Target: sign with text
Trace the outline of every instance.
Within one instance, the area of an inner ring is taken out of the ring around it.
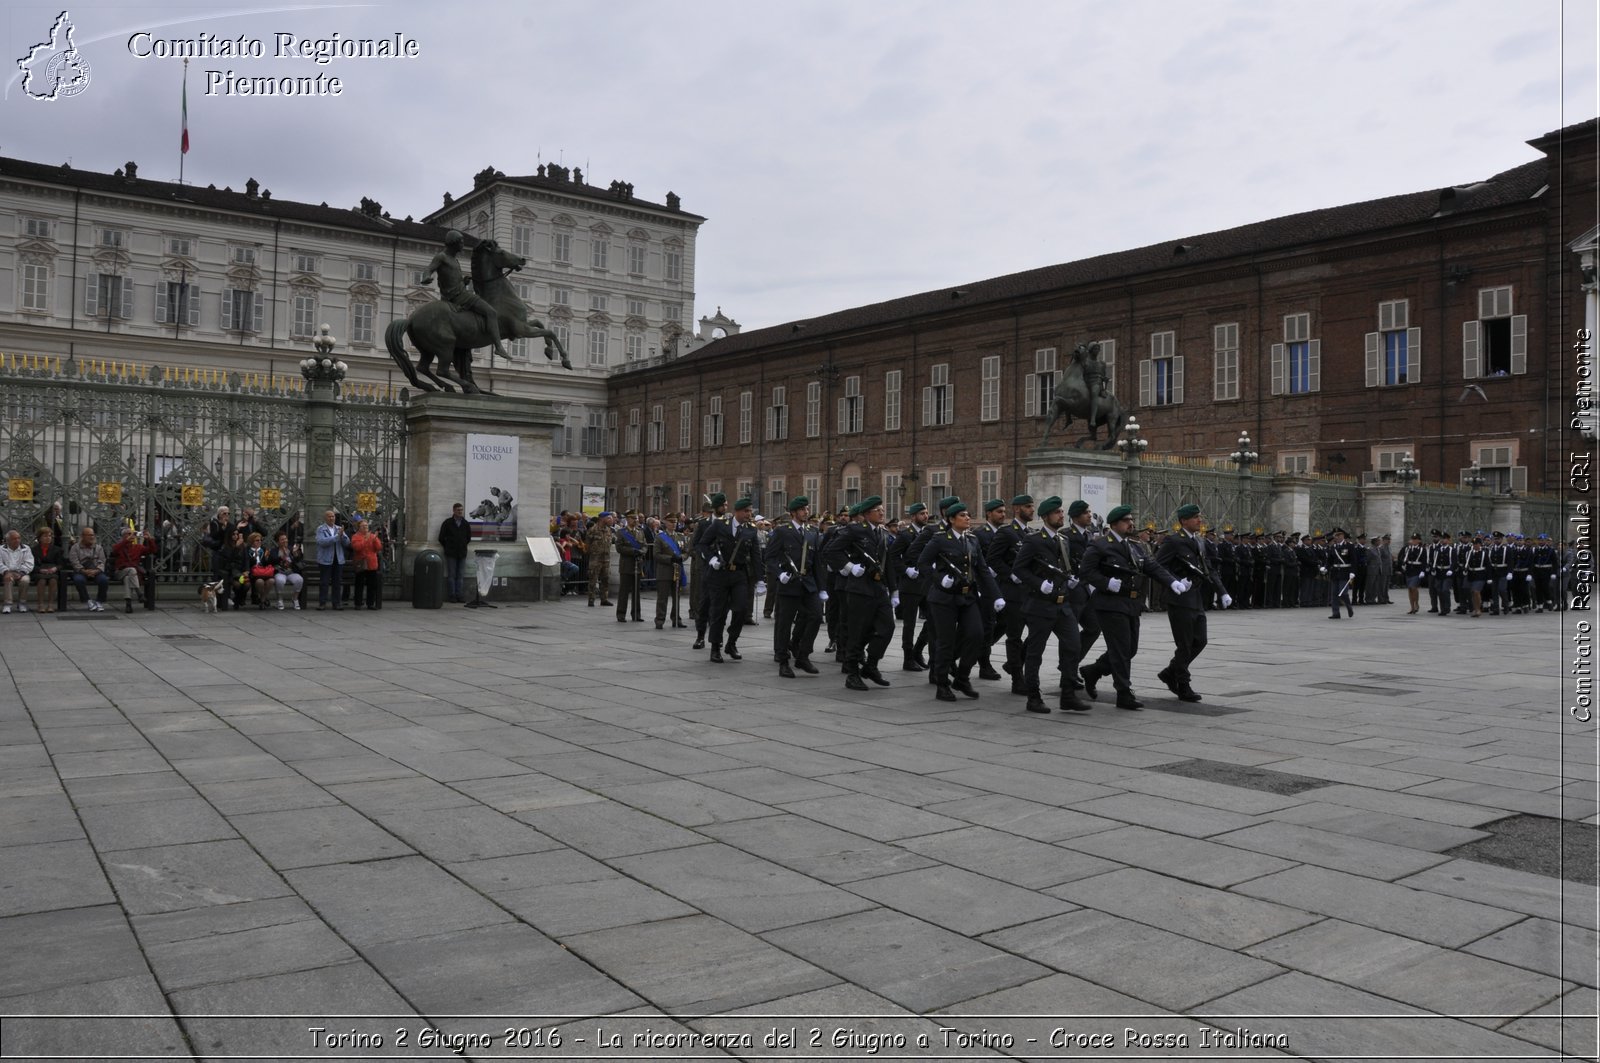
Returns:
[[[1086,476],[1081,481],[1082,500],[1088,504],[1091,512],[1103,520],[1105,515],[1109,510],[1107,498],[1108,494],[1108,484],[1106,478]]]
[[[515,541],[517,524],[514,494],[518,485],[520,443],[516,436],[467,434],[466,443],[464,502],[475,539]]]

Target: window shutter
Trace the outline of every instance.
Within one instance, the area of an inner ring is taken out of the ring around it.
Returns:
[[[1178,404],[1183,402],[1184,380],[1184,356],[1179,355],[1171,358],[1171,379],[1169,397],[1171,403]]]
[[[710,414],[707,414],[703,416],[702,446],[710,446],[713,438],[713,422]]]
[[[85,285],[85,302],[84,311],[86,316],[93,317],[98,314],[98,298],[100,287],[100,275],[96,273],[86,274]]]
[[[1476,320],[1463,321],[1462,338],[1463,377],[1468,380],[1476,379],[1481,376],[1480,357],[1480,323]]]
[[[1307,391],[1312,392],[1320,392],[1320,339],[1308,340]]]
[[[1275,395],[1283,394],[1286,389],[1287,361],[1286,345],[1281,343],[1271,345],[1270,356],[1270,394]]]
[[[1154,369],[1151,359],[1144,359],[1139,362],[1139,406],[1148,407],[1154,405]]]
[[[169,322],[168,309],[168,300],[174,297],[174,289],[179,288],[174,282],[164,281],[157,282],[154,316],[155,323],[164,324]]]
[[[264,295],[258,292],[254,294],[253,318],[251,330],[255,332],[262,332],[264,313]]]
[[[120,296],[116,310],[116,316],[121,319],[130,319],[134,300],[134,284],[131,276],[123,276],[121,280]]]
[[[1510,484],[1512,491],[1527,492],[1527,468],[1524,466],[1515,466],[1510,468]]]
[[[1527,370],[1527,315],[1515,315],[1511,317],[1510,338],[1510,372],[1514,375],[1525,374]]]
[[[933,388],[925,385],[922,390],[922,426],[930,426],[933,422],[934,403],[933,396]]]
[[[220,295],[220,327],[224,330],[234,329],[233,314],[234,290],[230,288],[223,288]]]
[[[1494,289],[1481,289],[1479,293],[1479,299],[1478,318],[1485,319],[1494,317]]]
[[[848,407],[849,401],[847,397],[842,397],[837,400],[837,430],[839,434],[844,434],[849,432],[850,428],[848,417]]]
[[[1365,334],[1365,387],[1378,387],[1383,382],[1383,366],[1382,337],[1381,333],[1374,332]]]
[[[184,287],[183,292],[184,304],[187,308],[187,324],[191,327],[199,327],[199,302],[200,292],[198,284],[189,284]]]
[[[1409,327],[1407,331],[1406,383],[1420,383],[1420,335],[1421,331],[1420,327]]]
[[[1037,416],[1040,412],[1039,407],[1039,377],[1037,372],[1026,375],[1025,388],[1024,416],[1029,417]]]

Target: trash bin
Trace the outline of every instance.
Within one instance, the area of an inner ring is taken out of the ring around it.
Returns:
[[[430,549],[419,552],[414,560],[412,579],[412,608],[425,609],[441,609],[446,595],[446,573],[444,559],[438,551]]]

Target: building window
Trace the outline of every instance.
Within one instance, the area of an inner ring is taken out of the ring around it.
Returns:
[[[525,224],[514,224],[512,228],[512,250],[513,254],[526,258],[531,255],[532,235],[532,227]]]
[[[199,323],[199,293],[197,285],[168,281],[162,281],[157,284],[155,307],[155,321],[159,324],[180,324],[195,328]]]
[[[997,421],[1000,417],[1000,386],[1001,358],[997,355],[983,357],[981,364],[980,421]]]
[[[595,326],[590,328],[588,335],[589,365],[594,366],[604,366],[608,364],[609,352],[609,331],[602,327]]]
[[[645,314],[645,303],[643,300],[630,298],[626,300],[626,312],[628,316],[638,318],[643,318]]]
[[[664,274],[665,280],[673,282],[682,280],[682,252],[674,250],[667,250],[664,255]]]
[[[134,295],[132,277],[111,274],[91,274],[86,275],[85,294],[85,315],[91,318],[102,317],[127,320],[131,315]]]
[[[1057,347],[1036,349],[1033,372],[1029,374],[1025,382],[1025,403],[1026,415],[1031,417],[1048,416],[1051,411],[1057,377]]]
[[[356,301],[351,304],[350,311],[349,337],[352,344],[371,345],[374,340],[375,304],[364,301]]]
[[[1479,490],[1491,494],[1505,494],[1509,492],[1525,492],[1527,488],[1527,467],[1516,464],[1519,448],[1515,441],[1473,441],[1469,446],[1468,452],[1475,458],[1479,466],[1479,474],[1485,482]],[[1467,480],[1473,470],[1461,469],[1461,487],[1468,488]]]
[[[898,471],[887,471],[882,474],[882,489],[880,497],[884,500],[886,519],[899,519],[902,514],[902,500],[901,496],[904,489],[902,474]]]
[[[806,438],[815,438],[821,435],[820,420],[820,415],[822,396],[822,384],[817,381],[808,382],[806,397]]]
[[[605,413],[598,411],[592,411],[588,413],[582,439],[582,453],[586,456],[604,456],[605,450]]]
[[[256,265],[256,249],[252,247],[234,246],[230,252],[230,260],[233,265],[252,266]]]
[[[366,261],[355,261],[352,266],[352,279],[358,282],[377,283],[379,267],[375,263]]]
[[[884,412],[884,431],[899,431],[901,427],[902,387],[902,370],[890,370],[885,373],[884,382],[885,407]]]
[[[571,252],[572,236],[571,232],[559,231],[552,234],[552,261],[559,264],[570,265],[572,260]]]
[[[1403,468],[1403,459],[1414,454],[1414,448],[1410,445],[1387,444],[1372,448],[1372,465],[1373,471],[1370,475],[1370,480],[1377,482],[1398,482],[1398,471]]]
[[[29,238],[49,241],[52,237],[52,222],[46,219],[30,217],[25,217],[23,221],[23,235]]]
[[[183,237],[168,237],[166,241],[166,248],[168,256],[187,258],[192,257],[192,239]]]
[[[1513,290],[1511,286],[1481,289],[1478,294],[1478,319],[1463,322],[1463,376],[1467,379],[1525,374],[1527,370],[1527,316],[1513,314]]]
[[[644,358],[644,338],[641,333],[629,332],[625,337],[626,351],[626,356],[629,361],[636,361]]]
[[[638,244],[630,244],[628,250],[628,272],[635,276],[641,276],[645,273],[646,259],[646,249],[644,245]]]
[[[604,270],[608,269],[609,251],[609,241],[605,234],[597,232],[591,234],[590,244],[591,256],[591,268],[598,270]]]
[[[589,301],[589,308],[591,312],[608,312],[609,300],[607,294],[590,292]]]
[[[122,230],[112,229],[99,229],[97,233],[97,245],[101,248],[120,250],[126,246],[126,235]]]
[[[1214,398],[1219,401],[1239,399],[1239,327],[1237,323],[1214,325]]]
[[[739,401],[739,444],[748,444],[752,441],[753,421],[753,392],[745,390],[740,392]]]
[[[21,309],[31,311],[49,311],[49,288],[50,268],[45,264],[25,263],[22,268],[21,283]]]
[[[813,512],[820,512],[823,501],[820,497],[820,477],[816,475],[808,475],[803,477],[803,494],[812,501]]]
[[[1366,387],[1395,386],[1420,382],[1420,328],[1409,327],[1409,300],[1398,300],[1379,303],[1378,331],[1365,334],[1365,383]]]
[[[558,340],[563,350],[570,350],[571,345],[570,326],[558,323],[551,326],[556,335]]]
[[[647,446],[650,452],[661,452],[664,448],[665,431],[664,414],[664,404],[654,404],[651,409],[651,417],[647,432]]]
[[[1098,341],[1100,348],[1100,359],[1104,367],[1106,392],[1107,396],[1115,396],[1116,373],[1115,372],[1117,341],[1113,339],[1102,339]]]
[[[982,467],[977,470],[978,480],[978,486],[977,495],[979,499],[979,505],[986,505],[989,500],[999,498],[1000,494],[1000,474],[1001,470],[997,467]]]
[[[264,299],[263,294],[243,289],[229,288],[221,292],[221,328],[225,331],[261,332],[264,313]]]
[[[1309,475],[1314,466],[1315,457],[1314,452],[1293,452],[1279,454],[1279,468],[1281,472],[1296,475]]]
[[[1183,380],[1184,372],[1183,357],[1175,354],[1175,331],[1164,331],[1150,334],[1150,358],[1140,362],[1140,406],[1160,406],[1181,404],[1183,400]]]
[[[691,400],[682,400],[680,404],[679,421],[679,450],[689,450],[692,446],[692,433],[693,405]]]
[[[664,322],[668,322],[676,324],[682,324],[683,314],[684,312],[682,303],[663,303],[663,316]]]
[[[293,271],[300,274],[314,274],[318,272],[319,266],[319,256],[310,253],[296,252],[293,257]]]
[[[641,449],[641,439],[642,429],[641,410],[637,407],[629,410],[629,418],[627,427],[626,442],[627,453],[634,454],[639,453]]]
[[[927,473],[927,481],[926,494],[923,500],[930,512],[930,517],[937,518],[938,514],[937,507],[938,500],[949,495],[949,482],[950,472],[948,468],[930,469]]]
[[[788,423],[788,412],[786,398],[786,387],[781,385],[773,387],[771,405],[767,408],[766,421],[766,441],[783,441],[787,439]]]
[[[842,486],[838,503],[842,507],[852,506],[862,500],[861,479],[859,473],[853,473],[842,476]]]
[[[571,288],[562,286],[557,286],[552,288],[552,305],[570,307],[571,303]]]
[[[931,367],[930,384],[923,388],[923,413],[922,422],[924,426],[947,425],[953,423],[953,401],[952,386],[949,379],[949,363],[942,363]]]
[[[1283,319],[1283,342],[1273,344],[1270,351],[1271,371],[1271,393],[1275,395],[1288,394],[1306,394],[1320,391],[1320,341],[1309,337],[1309,313],[1285,315]]]
[[[773,477],[768,480],[768,492],[769,504],[765,512],[772,517],[776,518],[786,513],[788,499],[784,477]]]
[[[857,375],[844,378],[844,394],[838,401],[838,431],[840,435],[858,433],[863,430],[863,421],[864,402],[860,387],[861,378]]]
[[[292,312],[291,335],[295,337],[310,337],[316,334],[318,305],[316,295],[309,293],[299,293],[292,297]]]
[[[702,446],[720,446],[723,441],[722,396],[709,396],[708,401],[707,412],[703,418]]]

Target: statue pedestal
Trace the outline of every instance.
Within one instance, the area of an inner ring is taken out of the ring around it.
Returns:
[[[467,435],[480,434],[513,437],[517,445],[517,475],[513,495],[517,525],[514,541],[476,540],[471,544],[465,578],[470,595],[473,578],[470,551],[488,549],[496,551],[494,601],[525,600],[559,596],[560,571],[534,564],[524,539],[528,536],[549,536],[553,431],[563,423],[551,401],[495,396],[427,392],[410,397],[406,412],[410,444],[406,475],[406,550],[401,581],[409,598],[412,566],[416,554],[425,549],[438,549],[437,531],[455,503],[464,503],[469,515],[481,499],[466,498]]]
[[[1024,459],[1027,491],[1037,502],[1047,497],[1058,496],[1068,505],[1077,498],[1086,501],[1093,512],[1103,519],[1110,510],[1124,502],[1124,481],[1130,471],[1130,464],[1120,454],[1067,447],[1034,448]]]

